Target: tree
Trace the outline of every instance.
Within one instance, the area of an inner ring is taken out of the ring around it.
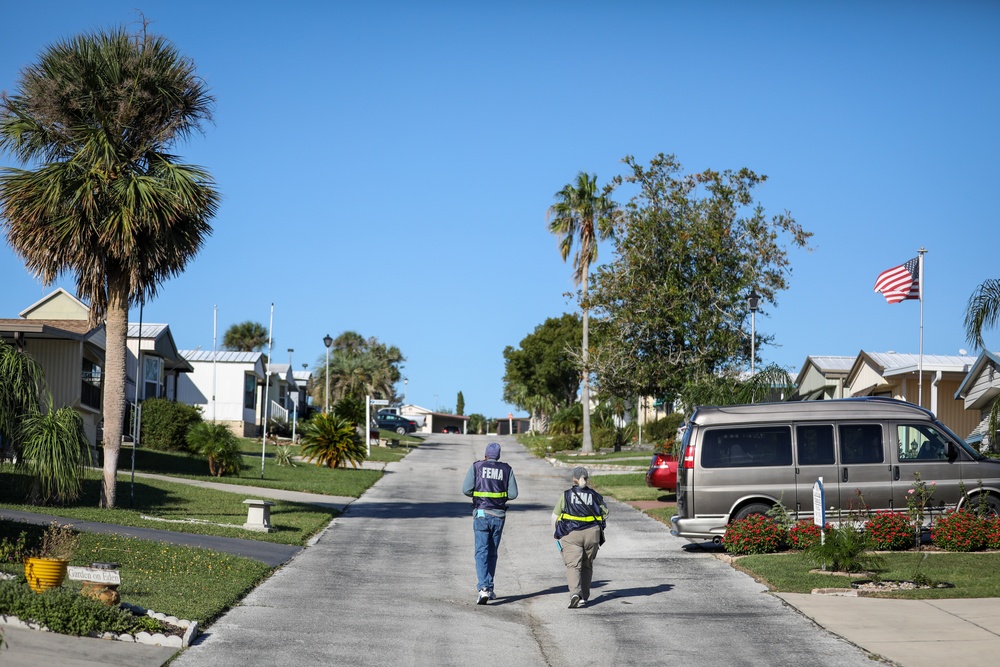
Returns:
[[[456,406],[456,410],[455,414],[460,415],[460,416],[464,415],[465,406],[465,402],[463,393],[460,390],[457,395]]]
[[[509,346],[504,349],[505,368],[503,400],[517,407],[529,411],[535,423],[532,427],[544,432],[548,430],[547,424],[552,415],[575,402],[580,384],[580,376],[575,351],[580,349],[582,338],[582,322],[580,316],[573,314],[564,314],[559,318],[549,318],[521,341],[517,349]]]
[[[31,169],[7,168],[0,171],[0,198],[8,242],[31,272],[50,285],[64,270],[75,273],[78,294],[89,301],[91,323],[106,321],[106,366],[104,370],[104,468],[100,505],[113,508],[116,501],[116,474],[124,420],[126,340],[129,307],[154,298],[161,282],[182,272],[211,232],[209,222],[220,200],[209,172],[199,167],[182,164],[167,150],[209,121],[214,101],[193,66],[167,39],[147,33],[144,25],[134,36],[121,29],[84,34],[45,48],[38,62],[23,69],[14,94],[0,99],[0,150],[6,150]]]
[[[786,288],[790,265],[786,243],[798,248],[806,247],[810,235],[786,212],[767,219],[762,206],[753,202],[753,190],[767,179],[747,169],[684,175],[675,157],[659,154],[646,169],[629,156],[623,160],[632,172],[614,181],[616,187],[625,182],[639,189],[624,208],[614,240],[615,259],[596,270],[589,301],[597,316],[594,330],[599,342],[593,363],[601,389],[618,396],[675,396],[689,383],[742,369],[750,354],[749,310],[745,296],[755,288],[766,302],[776,303],[776,293]],[[757,332],[756,348],[772,339]]]
[[[605,191],[599,194],[595,177],[580,171],[574,184],[568,184],[555,194],[556,202],[549,209],[549,231],[561,237],[559,248],[564,263],[572,251],[574,242],[578,242],[579,248],[573,258],[574,283],[581,286],[582,329],[581,380],[581,401],[583,405],[583,437],[582,452],[593,452],[590,430],[590,415],[589,376],[591,372],[589,361],[589,313],[588,300],[589,266],[597,259],[598,241],[608,239],[613,233],[612,221],[617,207]]]
[[[976,349],[986,349],[983,333],[984,329],[993,328],[1000,322],[1000,279],[988,279],[978,286],[970,298],[967,306],[965,323],[968,342]],[[998,444],[998,423],[1000,423],[1000,400],[995,400],[988,416],[987,431],[992,448],[996,451]]]
[[[0,454],[0,459],[7,458],[18,459],[21,452],[22,432],[21,425],[26,416],[33,415],[39,411],[39,400],[44,381],[44,375],[41,367],[35,359],[0,339]]]
[[[223,347],[230,350],[247,352],[262,351],[264,347],[268,345],[269,335],[267,328],[257,322],[248,320],[240,323],[231,325],[225,332],[223,340]],[[274,341],[271,339],[271,347],[274,347]]]
[[[365,339],[355,332],[348,331],[337,337],[331,346],[329,364],[331,401],[335,402],[347,397],[364,400],[365,396],[395,400],[395,384],[402,378],[399,366],[406,360],[397,347],[383,344],[374,337]],[[313,398],[317,405],[326,405],[327,357],[325,352],[318,360],[315,368],[316,381],[313,385]]]
[[[486,430],[486,419],[484,415],[478,413],[469,414],[468,427],[468,433],[483,434]]]
[[[234,474],[238,476],[242,466],[242,456],[236,436],[231,432],[227,426],[221,423],[203,421],[195,424],[188,430],[186,438],[191,451],[205,456],[208,462],[210,475],[220,477],[226,474]]]

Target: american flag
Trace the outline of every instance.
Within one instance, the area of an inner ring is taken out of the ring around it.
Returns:
[[[918,258],[913,258],[902,265],[883,271],[878,277],[874,287],[874,292],[881,292],[889,304],[893,304],[904,300],[920,298],[919,285],[919,263]]]

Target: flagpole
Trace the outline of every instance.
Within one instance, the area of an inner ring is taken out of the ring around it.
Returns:
[[[268,398],[270,371],[270,358],[272,355],[271,344],[272,346],[273,318],[274,305],[272,301],[271,305],[268,344],[268,353],[266,369],[266,374],[263,411],[263,419],[264,423],[263,428],[262,444],[261,463],[261,479],[264,479],[264,471],[266,447],[266,441],[269,423],[268,420],[269,396]]]
[[[927,251],[923,246],[918,251],[918,286],[920,307],[919,338],[918,379],[918,405],[922,406],[923,365],[923,340],[924,318],[924,255]]]

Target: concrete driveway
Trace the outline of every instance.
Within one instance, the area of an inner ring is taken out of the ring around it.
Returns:
[[[315,544],[298,555],[209,629],[208,633],[171,663],[177,667],[249,665],[539,665],[568,666],[593,665],[873,665],[861,650],[815,625],[756,583],[711,556],[682,550],[684,542],[670,536],[666,527],[622,503],[612,501],[607,541],[596,563],[594,591],[588,608],[570,610],[562,564],[550,532],[550,511],[570,474],[528,454],[513,439],[479,436],[430,439],[401,462],[389,465],[386,476],[336,520]],[[492,439],[503,443],[502,459],[514,467],[521,493],[508,514],[496,582],[497,601],[477,607],[470,503],[459,491],[466,470]]]

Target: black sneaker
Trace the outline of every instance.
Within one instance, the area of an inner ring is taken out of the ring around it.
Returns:
[[[571,596],[569,604],[569,609],[576,608],[580,604],[581,600],[580,595],[575,594]]]

